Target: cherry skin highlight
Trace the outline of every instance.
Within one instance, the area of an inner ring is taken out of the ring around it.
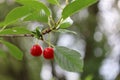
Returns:
[[[53,59],[54,57],[54,49],[50,47],[48,47],[44,49],[43,54],[44,58],[47,59]]]
[[[35,57],[40,56],[41,56],[42,52],[42,47],[40,45],[36,44],[35,45],[34,44],[30,50],[30,52],[32,56],[37,56]]]

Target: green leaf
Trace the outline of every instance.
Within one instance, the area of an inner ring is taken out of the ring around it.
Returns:
[[[6,25],[10,24],[18,20],[19,19],[29,15],[30,11],[31,10],[27,7],[23,6],[21,7],[17,7],[8,13],[8,14],[5,19],[5,25]]]
[[[5,58],[6,57],[6,53],[1,49],[0,50],[0,57]]]
[[[35,36],[38,40],[41,36],[41,33],[38,27],[36,29],[36,36]]]
[[[63,29],[67,28],[71,26],[71,23],[67,22],[65,22],[61,24],[59,28]]]
[[[0,27],[3,27],[4,26],[4,22],[0,22]]]
[[[50,17],[50,13],[51,14],[49,9],[46,5],[41,2],[37,0],[16,0],[17,2],[23,5],[30,7],[32,9],[34,9],[38,11],[39,10],[44,10],[44,11],[48,17],[49,15]]]
[[[24,19],[26,21],[37,21],[44,22],[48,22],[48,17],[44,11],[42,10],[40,11],[36,11],[32,12],[29,16]]]
[[[4,30],[0,32],[0,35],[8,35],[15,34],[13,35],[22,34],[30,34],[32,32],[28,30],[24,27],[12,27],[14,28],[4,29]]]
[[[0,42],[4,44],[8,49],[12,56],[19,60],[22,60],[23,56],[23,54],[21,50],[19,48],[12,44],[8,42],[1,40],[0,41]]]
[[[78,34],[75,32],[70,30],[64,29],[58,29],[57,32],[63,33],[67,33]]]
[[[75,13],[82,9],[87,7],[93,4],[99,0],[76,0],[72,2],[66,6],[63,10],[62,14],[62,18],[65,19]]]
[[[47,0],[49,3],[59,5],[59,4],[58,0]]]
[[[72,19],[69,17],[66,19],[61,23],[59,28],[62,29],[64,29],[70,27],[73,23]]]
[[[74,50],[64,47],[60,46],[56,46],[55,49],[55,60],[59,65],[60,67],[68,71],[75,72],[82,72],[83,70],[83,60],[81,58],[80,53]]]

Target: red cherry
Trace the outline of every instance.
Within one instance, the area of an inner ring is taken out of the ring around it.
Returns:
[[[41,55],[42,53],[42,47],[37,44],[33,45],[30,51],[32,56],[36,56],[36,57]]]
[[[53,59],[54,57],[54,49],[50,47],[48,47],[44,49],[43,54],[44,58],[47,59]]]

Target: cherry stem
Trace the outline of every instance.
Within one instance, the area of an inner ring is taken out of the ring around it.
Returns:
[[[49,42],[45,40],[43,41],[49,45],[54,48],[55,46]]]

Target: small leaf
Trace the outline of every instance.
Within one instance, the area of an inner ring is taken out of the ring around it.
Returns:
[[[4,30],[0,32],[0,35],[8,35],[13,34],[17,35],[18,34],[30,34],[32,32],[28,30],[24,27],[13,27],[15,28],[5,29]]]
[[[70,27],[71,25],[71,23],[67,22],[65,22],[61,24],[59,28],[63,29],[66,28]]]
[[[75,13],[82,9],[87,7],[93,4],[99,0],[76,0],[72,2],[66,6],[63,10],[62,14],[62,18],[65,19]]]
[[[30,11],[28,7],[22,6],[23,7],[18,7],[9,12],[5,19],[5,25],[11,24],[12,23],[16,21],[21,18],[26,16],[29,15]]]
[[[49,9],[46,5],[41,2],[37,0],[17,0],[15,1],[23,5],[30,7],[32,9],[34,9],[38,11],[39,10],[43,9],[47,16],[51,16],[49,15],[51,14]]]
[[[69,17],[66,19],[61,23],[59,28],[64,29],[70,27],[73,23],[72,19]]]
[[[63,33],[67,33],[78,34],[75,32],[70,30],[64,29],[58,29],[57,32]]]
[[[59,5],[59,4],[58,0],[47,0],[49,3]]]
[[[23,54],[21,50],[19,48],[12,44],[6,41],[0,40],[0,42],[4,44],[8,49],[12,56],[19,60],[22,60],[23,56]]]
[[[38,40],[41,36],[41,33],[38,27],[36,29],[36,36],[35,36]]]
[[[80,53],[74,50],[64,47],[60,46],[56,46],[55,49],[55,60],[61,68],[66,69],[64,70],[75,72],[79,72],[83,71],[83,60],[81,58]]]
[[[6,53],[1,49],[0,50],[0,57],[5,58],[6,57]]]

